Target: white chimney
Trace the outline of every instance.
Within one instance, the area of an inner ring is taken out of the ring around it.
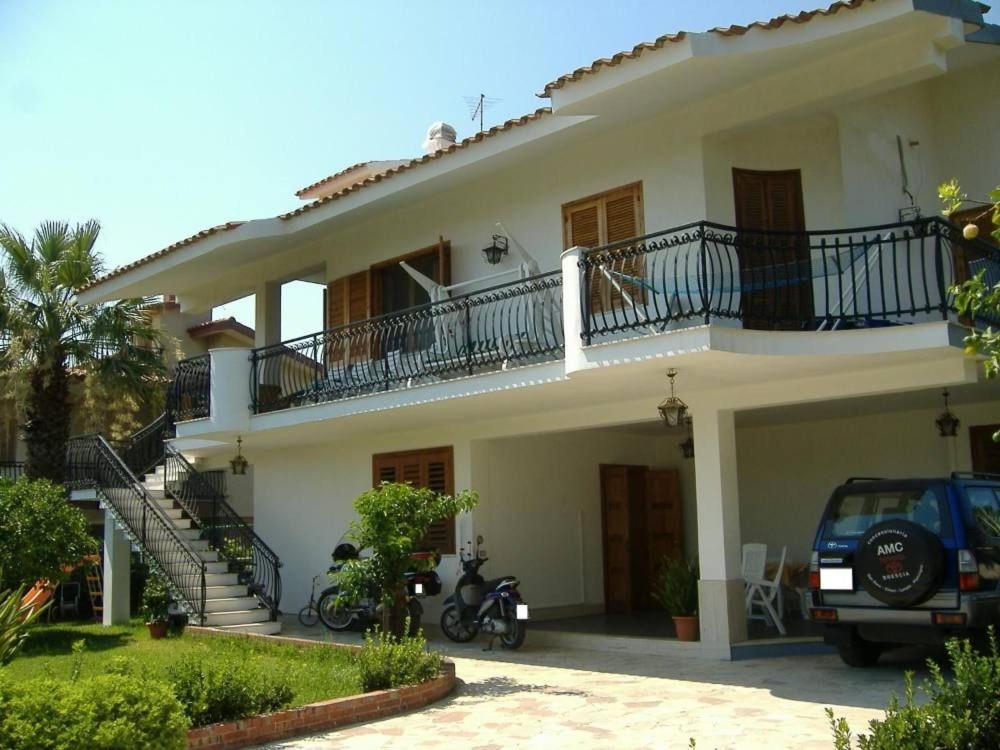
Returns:
[[[427,134],[422,146],[426,154],[432,154],[440,150],[445,149],[455,145],[457,137],[456,130],[450,125],[440,121],[432,124],[428,129]]]

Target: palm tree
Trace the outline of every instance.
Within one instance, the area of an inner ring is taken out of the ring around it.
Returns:
[[[0,224],[0,248],[4,260],[0,272],[0,330],[6,340],[0,352],[0,374],[26,382],[23,432],[27,448],[27,473],[30,478],[47,478],[59,484],[66,479],[66,450],[71,426],[70,373],[97,378],[114,392],[131,393],[145,398],[161,388],[165,370],[161,353],[155,348],[135,346],[138,340],[159,344],[160,336],[143,309],[148,300],[128,299],[113,303],[86,305],[78,302],[76,291],[97,279],[104,269],[102,257],[94,248],[100,232],[100,224],[93,220],[71,227],[66,222],[48,221],[37,227],[30,240],[5,224]]]

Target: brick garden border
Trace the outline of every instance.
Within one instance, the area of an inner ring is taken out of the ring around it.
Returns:
[[[218,723],[192,729],[187,732],[187,749],[192,750],[232,750],[341,727],[354,723],[384,718],[428,705],[450,694],[455,687],[455,667],[452,661],[445,659],[442,664],[442,671],[437,677],[421,684],[339,698],[236,721]],[[187,631],[201,635],[234,638],[260,639],[265,642],[277,642],[306,647],[359,649],[355,645],[330,643],[298,638],[231,632],[211,628],[188,626]]]

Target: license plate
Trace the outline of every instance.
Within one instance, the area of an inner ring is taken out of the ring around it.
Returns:
[[[528,609],[528,605],[524,604],[516,604],[516,618],[519,620],[526,620],[529,618]]]
[[[853,591],[854,585],[852,568],[820,568],[820,590],[837,591]]]
[[[421,583],[416,583],[414,584],[415,594],[419,595],[423,593],[423,584]]]

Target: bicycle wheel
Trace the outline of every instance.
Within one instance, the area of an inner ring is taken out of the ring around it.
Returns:
[[[301,624],[306,627],[311,627],[316,625],[319,621],[319,614],[318,610],[313,602],[310,602],[299,611],[298,618]]]

